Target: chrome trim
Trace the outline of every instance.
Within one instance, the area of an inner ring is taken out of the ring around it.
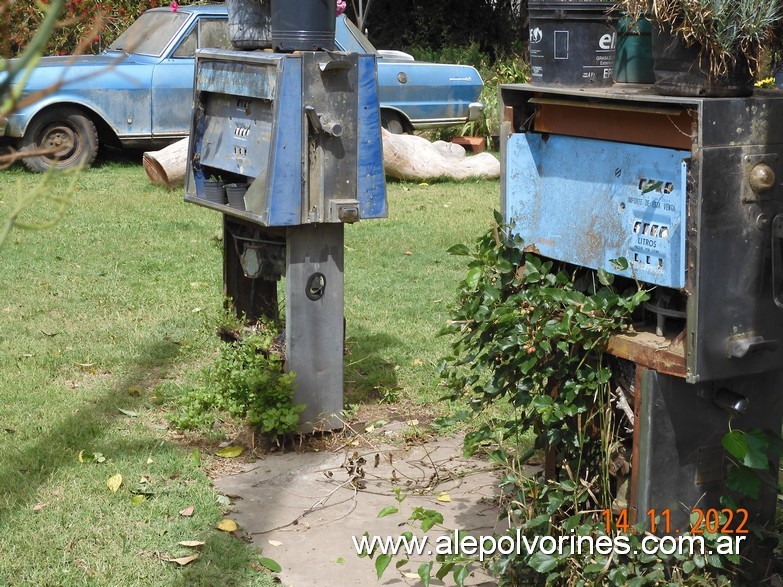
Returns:
[[[480,120],[484,109],[484,104],[478,102],[474,102],[469,105],[469,111],[468,120],[471,121]]]

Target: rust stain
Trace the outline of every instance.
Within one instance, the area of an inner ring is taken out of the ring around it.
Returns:
[[[686,374],[686,365],[684,348],[682,344],[670,344],[672,341],[655,336],[649,333],[615,335],[610,338],[606,346],[606,351],[618,357],[633,361],[638,365],[657,371],[661,373],[684,378]]]

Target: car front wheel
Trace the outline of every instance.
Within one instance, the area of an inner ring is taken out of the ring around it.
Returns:
[[[26,155],[23,162],[30,171],[41,172],[50,169],[67,170],[80,166],[89,167],[95,159],[98,149],[98,136],[94,123],[79,111],[72,108],[55,108],[38,115],[30,124],[20,143],[21,151]]]
[[[382,110],[381,113],[381,123],[383,128],[394,134],[405,134],[405,128],[401,116],[397,113],[392,111]]]

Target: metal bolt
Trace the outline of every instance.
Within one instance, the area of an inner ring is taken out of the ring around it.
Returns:
[[[750,171],[749,182],[751,189],[756,193],[760,193],[767,192],[776,186],[776,178],[774,170],[769,165],[761,163],[754,166]]]

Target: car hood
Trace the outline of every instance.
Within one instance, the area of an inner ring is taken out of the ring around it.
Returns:
[[[137,55],[129,55],[116,51],[108,51],[98,55],[60,56],[50,56],[42,58],[27,79],[25,85],[25,92],[43,90],[57,85],[61,87],[76,86],[82,87],[94,85],[96,78],[101,78],[101,84],[106,83],[106,78],[128,77],[131,81],[135,76],[129,73],[135,68],[148,65],[156,60],[151,58]],[[20,83],[24,76],[23,72],[17,76],[16,83]]]

